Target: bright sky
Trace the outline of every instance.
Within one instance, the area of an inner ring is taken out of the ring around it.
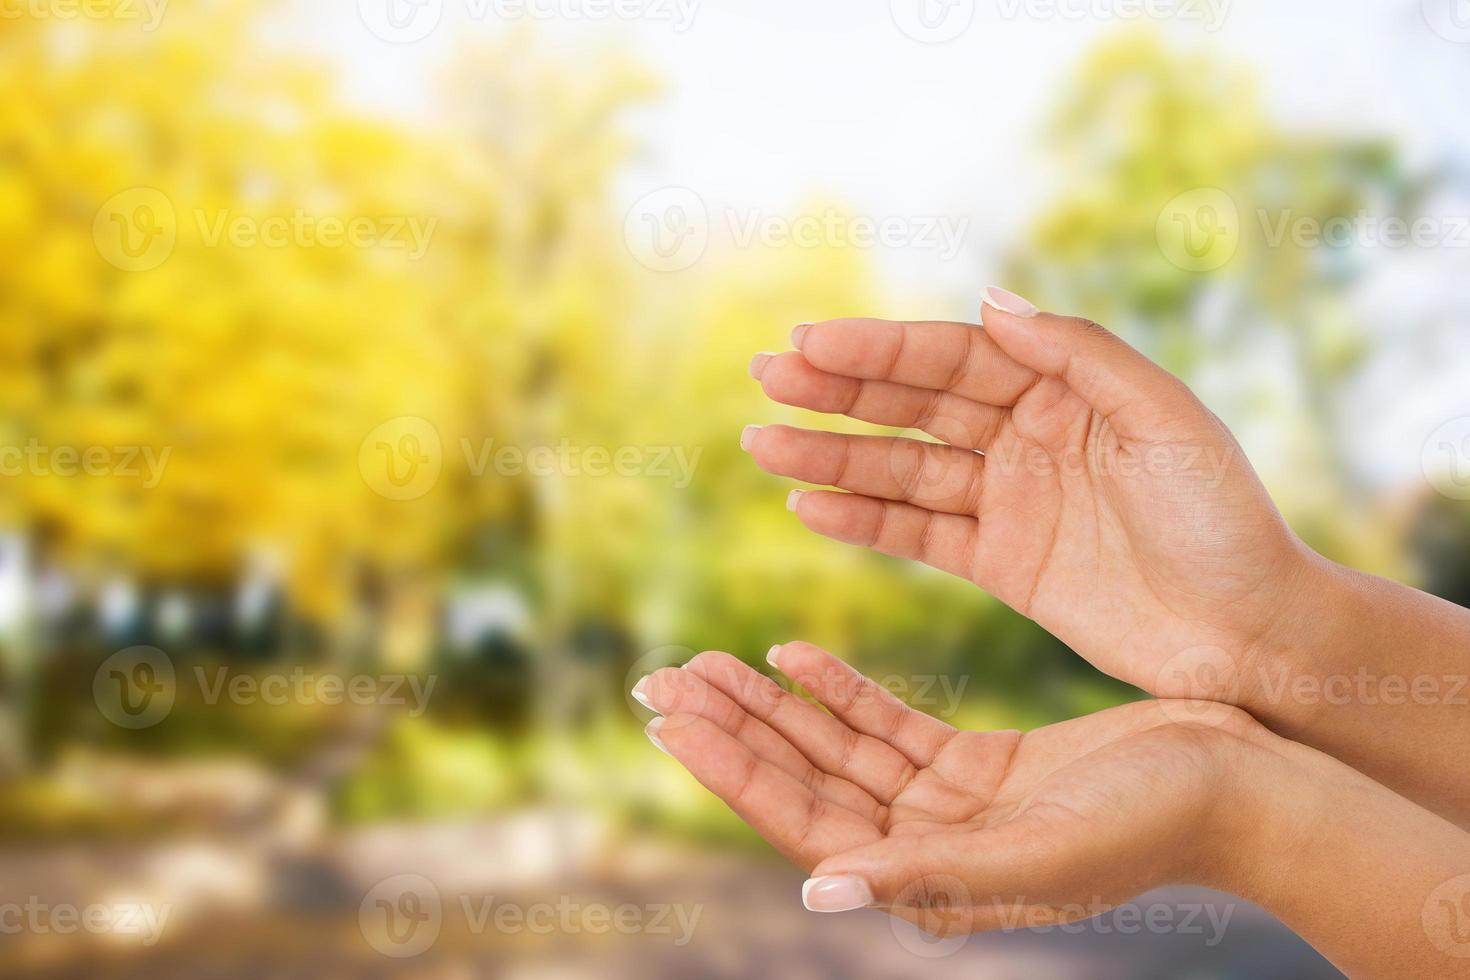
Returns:
[[[365,105],[415,119],[434,115],[429,81],[466,33],[502,31],[530,20],[557,46],[623,44],[667,79],[667,97],[636,120],[646,152],[618,187],[626,203],[669,184],[695,189],[713,214],[733,209],[787,215],[815,195],[846,202],[864,216],[960,215],[969,222],[962,252],[949,260],[932,250],[874,249],[892,289],[938,298],[923,314],[973,318],[976,292],[999,251],[1044,200],[1052,177],[1034,151],[1036,130],[1069,71],[1097,40],[1142,21],[1159,27],[1178,43],[1246,64],[1261,79],[1265,101],[1278,120],[1296,129],[1391,134],[1417,161],[1470,160],[1470,127],[1463,110],[1470,81],[1470,0],[327,0],[295,0],[301,42],[342,62],[345,92]],[[1414,368],[1414,388],[1406,396],[1402,372],[1365,389],[1365,466],[1382,479],[1401,480],[1420,467],[1419,447],[1437,422],[1470,410],[1460,391],[1470,356],[1462,344],[1449,342]],[[1411,262],[1364,299],[1389,306],[1387,319],[1374,315],[1375,328],[1393,332],[1396,283],[1429,278],[1428,292],[1444,295],[1458,286],[1442,270],[1470,261],[1467,248],[1434,265]],[[629,20],[608,13],[633,10],[642,16]]]

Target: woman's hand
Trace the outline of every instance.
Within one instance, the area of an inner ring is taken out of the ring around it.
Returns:
[[[1055,924],[1095,915],[1159,884],[1191,881],[1232,892],[1267,907],[1353,977],[1464,976],[1470,963],[1470,836],[1326,755],[1272,735],[1239,710],[1215,704],[1144,701],[1030,732],[965,733],[904,706],[887,691],[814,646],[793,642],[772,650],[771,661],[833,711],[830,715],[723,653],[703,653],[681,669],[662,669],[634,687],[638,700],[665,715],[649,724],[649,735],[777,848],[812,875],[802,892],[806,906],[822,912],[878,906],[939,935]]]
[[[878,905],[941,934],[1060,922],[1089,916],[1163,883],[1192,881],[1223,885],[1234,879],[1226,863],[1250,825],[1233,795],[1244,758],[1272,736],[1237,708],[1145,701],[1034,731],[965,732],[908,708],[881,687],[815,646],[792,642],[772,651],[772,662],[833,712],[829,714],[724,653],[702,653],[682,669],[664,669],[639,682],[634,696],[663,715],[648,726],[651,737],[794,863],[814,873],[802,895],[809,909],[828,912]]]
[[[918,428],[948,443],[816,432],[781,426],[748,429],[741,443],[768,472],[852,492],[794,494],[792,506],[807,528],[831,537],[930,564],[972,581],[1049,630],[1105,672],[1161,696],[1222,699],[1257,655],[1296,646],[1282,612],[1312,581],[1313,555],[1292,535],[1230,433],[1183,384],[1094,323],[1040,312],[1018,296],[991,290],[982,328],[962,323],[840,320],[798,327],[794,353],[757,356],[751,367],[769,397],[784,403],[885,425]]]

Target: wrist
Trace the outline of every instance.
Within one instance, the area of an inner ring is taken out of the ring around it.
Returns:
[[[1198,837],[1199,845],[1190,881],[1260,902],[1269,892],[1270,879],[1278,857],[1294,853],[1300,842],[1295,839],[1296,829],[1311,826],[1312,818],[1323,810],[1315,784],[1297,756],[1301,747],[1269,732],[1251,719],[1239,724],[1221,724],[1217,729],[1215,789]]]
[[[1268,626],[1244,642],[1237,704],[1279,734],[1291,736],[1311,729],[1334,695],[1329,688],[1339,679],[1346,681],[1351,673],[1350,664],[1365,662],[1358,653],[1370,631],[1370,622],[1352,571],[1299,544],[1299,551],[1283,575]]]

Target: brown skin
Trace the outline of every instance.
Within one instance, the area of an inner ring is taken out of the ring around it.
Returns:
[[[769,397],[779,402],[875,423],[924,430],[944,443],[765,426],[746,440],[757,464],[772,473],[849,492],[804,492],[795,505],[801,522],[816,533],[926,563],[966,578],[1048,629],[1100,669],[1160,697],[1219,701],[1242,707],[1276,731],[1328,752],[1447,817],[1470,825],[1470,782],[1458,777],[1470,747],[1470,683],[1470,612],[1396,584],[1351,572],[1316,555],[1290,531],[1229,431],[1184,385],[1095,323],[1043,313],[1027,318],[986,307],[983,324],[838,320],[797,328],[795,352],[758,356],[751,367]],[[1436,682],[1429,696],[1380,696],[1383,679]],[[1341,686],[1366,668],[1369,694]]]
[[[794,642],[779,649],[776,662],[832,713],[795,696],[725,653],[703,653],[684,668],[661,670],[638,688],[661,715],[649,729],[678,761],[787,857],[814,876],[856,876],[869,884],[873,904],[941,935],[1083,919],[1159,885],[1192,881],[1241,894],[1273,910],[1353,977],[1454,976],[1470,963],[1447,955],[1435,921],[1435,888],[1470,868],[1470,836],[1324,755],[1278,738],[1237,709],[1213,703],[1141,702],[1025,733],[965,733],[905,706],[882,688],[814,646]]]

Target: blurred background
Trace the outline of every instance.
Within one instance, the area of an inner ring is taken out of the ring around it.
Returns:
[[[763,399],[745,369],[753,351],[784,349],[794,323],[846,315],[977,320],[980,288],[996,281],[1050,308],[1097,318],[1183,376],[1235,430],[1297,531],[1325,554],[1470,605],[1470,125],[1470,7],[1461,0],[847,0],[0,0],[0,974],[33,977],[1320,977],[1336,972],[1263,913],[1227,898],[1183,889],[1139,899],[1150,925],[1110,915],[1078,927],[934,942],[873,915],[804,915],[795,872],[646,740],[628,687],[649,670],[718,648],[760,665],[771,643],[802,637],[847,657],[913,703],[959,726],[1027,728],[1137,698],[970,585],[807,535],[784,509],[785,488],[738,451],[743,424],[804,419]]]

